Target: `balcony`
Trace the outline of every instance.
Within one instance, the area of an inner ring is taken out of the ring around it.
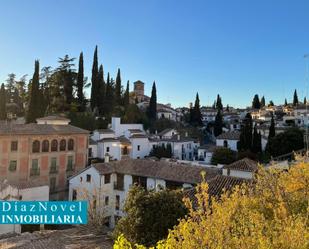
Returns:
[[[58,167],[56,166],[51,166],[50,168],[50,172],[48,173],[53,174],[57,174],[58,172]]]
[[[39,176],[40,174],[40,169],[38,168],[31,168],[30,171],[30,176]]]
[[[114,182],[114,190],[117,190],[124,191],[124,184],[122,183]]]

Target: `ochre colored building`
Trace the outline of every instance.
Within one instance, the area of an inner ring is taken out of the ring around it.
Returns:
[[[37,119],[37,123],[27,124],[14,124],[10,123],[4,124],[0,124],[0,180],[8,179],[11,182],[21,183],[28,182],[39,182],[50,186],[50,200],[59,200],[67,198],[67,192],[68,188],[67,179],[74,174],[87,166],[88,140],[89,132],[69,124],[70,120],[62,117],[52,116]]]

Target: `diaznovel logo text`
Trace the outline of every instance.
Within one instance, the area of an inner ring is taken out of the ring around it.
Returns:
[[[0,224],[73,224],[87,224],[87,201],[72,201],[74,202],[66,201],[0,201]]]

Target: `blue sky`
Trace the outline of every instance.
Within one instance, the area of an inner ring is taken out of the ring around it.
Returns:
[[[55,0],[51,1],[35,0],[0,0],[0,82],[4,81],[8,73],[14,72],[19,77],[26,73],[32,76],[34,60],[39,59],[42,66],[57,66],[57,58],[67,54],[73,57],[78,57],[80,51],[84,51],[85,75],[90,76],[94,46],[99,45],[99,60],[104,66],[104,70],[116,75],[117,67],[121,68],[123,82],[129,79],[131,83],[139,79],[146,83],[146,93],[150,94],[152,82],[156,81],[159,101],[165,103],[171,102],[173,106],[187,106],[190,101],[194,101],[196,91],[200,93],[201,105],[212,105],[217,93],[221,94],[224,105],[243,106],[249,105],[254,94],[265,95],[267,102],[271,99],[276,103],[283,102],[286,96],[290,101],[295,87],[298,91],[301,99],[305,94],[305,62],[303,55],[309,52],[309,0],[260,0],[256,1],[240,0],[215,0],[211,1],[205,0],[115,0],[111,1],[99,0]]]

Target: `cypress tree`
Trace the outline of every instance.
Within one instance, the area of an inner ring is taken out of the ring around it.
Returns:
[[[274,116],[272,115],[270,128],[269,129],[268,142],[273,136],[274,138],[276,134],[275,131],[275,125]]]
[[[226,112],[229,112],[229,105],[227,104],[226,108]]]
[[[85,109],[85,99],[83,91],[84,83],[84,67],[83,56],[83,52],[81,52],[79,58],[79,64],[77,78],[77,96],[78,108],[80,112],[83,112]]]
[[[285,101],[284,106],[287,106],[288,105],[287,100],[285,97]]]
[[[106,87],[104,79],[104,74],[103,65],[101,64],[99,68],[98,77],[98,90],[99,94],[98,105],[98,110],[100,115],[102,115],[106,112],[104,102],[105,104],[106,92]]]
[[[39,62],[37,59],[35,62],[35,69],[31,83],[31,87],[30,100],[28,108],[28,112],[26,118],[26,122],[28,123],[32,123],[36,121],[36,118],[40,117],[40,101],[39,96],[40,98],[39,89]]]
[[[220,135],[222,133],[223,123],[223,119],[222,114],[220,110],[217,110],[217,113],[215,118],[214,129],[214,134],[216,137]]]
[[[260,104],[261,107],[265,107],[265,98],[266,97],[262,96]]]
[[[258,94],[255,94],[252,102],[252,108],[256,109],[260,109],[261,106]]]
[[[123,103],[125,108],[127,108],[130,103],[129,94],[129,81],[127,81],[126,91],[125,92],[123,98]]]
[[[114,103],[114,92],[113,81],[112,77],[110,80],[110,75],[108,72],[107,77],[106,85],[105,96],[104,108],[105,114],[106,115],[112,114],[111,113],[113,109]]]
[[[219,94],[217,95],[217,99],[215,103],[216,103],[216,109],[222,111],[223,109],[222,99],[221,98]]]
[[[94,109],[94,108],[98,106],[97,100],[98,100],[98,79],[98,54],[97,56],[98,51],[97,46],[95,48],[93,60],[92,73],[91,84],[92,82],[91,93],[90,101],[92,112]]]
[[[256,153],[260,153],[262,151],[261,144],[261,135],[257,132],[257,128],[255,124],[253,134],[252,148],[252,152]]]
[[[193,110],[193,125],[200,126],[202,126],[203,122],[202,124],[202,115],[200,109],[200,102],[198,92],[196,95],[195,104]]]
[[[304,100],[303,102],[306,106],[307,102],[306,97],[304,97]]]
[[[121,80],[120,69],[118,69],[116,78],[115,91],[115,101],[117,105],[121,105]]]
[[[148,109],[148,116],[151,121],[152,119],[152,121],[157,119],[157,102],[156,87],[155,80],[153,83],[151,96]]]
[[[270,99],[269,106],[274,106],[274,102],[271,100]]]
[[[298,97],[296,89],[295,88],[293,99],[293,106],[297,106],[299,104]]]
[[[7,116],[6,107],[6,93],[5,88],[3,83],[2,83],[0,91],[0,120],[6,120]]]
[[[247,114],[243,122],[243,126],[241,130],[240,139],[238,146],[238,149],[246,151],[247,150],[251,150],[252,148],[252,127],[253,129],[252,117],[250,113],[247,113]]]

